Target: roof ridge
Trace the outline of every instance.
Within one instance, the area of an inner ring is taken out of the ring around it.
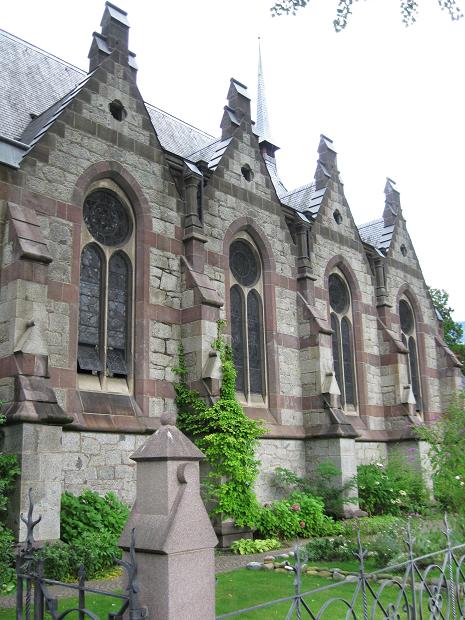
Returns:
[[[215,141],[219,139],[205,131],[185,121],[162,109],[157,106],[146,101],[144,101],[145,105],[157,110],[165,115],[169,116],[174,119],[195,130],[203,134],[207,137],[212,138],[212,141]]]
[[[78,71],[84,75],[88,74],[86,71],[67,61],[27,41],[26,40],[0,28],[0,34],[5,35],[9,38],[18,42],[22,42],[30,48],[41,53],[49,58],[56,60],[65,65]]]

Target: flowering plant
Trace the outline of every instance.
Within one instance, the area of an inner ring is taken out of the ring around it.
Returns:
[[[415,459],[410,452],[405,455],[399,453],[390,455],[389,461],[360,465],[357,470],[357,478],[360,508],[372,515],[380,515],[384,514],[397,515],[421,510],[427,505],[427,492]]]

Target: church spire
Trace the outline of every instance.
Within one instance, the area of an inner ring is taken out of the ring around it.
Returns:
[[[260,37],[259,40],[259,50],[258,73],[257,104],[257,113],[255,130],[259,137],[259,142],[266,141],[270,141],[270,133],[268,115],[265,93],[263,72],[262,65],[261,52]]]

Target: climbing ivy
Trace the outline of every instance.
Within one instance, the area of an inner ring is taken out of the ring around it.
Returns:
[[[175,385],[178,413],[177,424],[180,429],[191,437],[196,445],[205,455],[210,467],[209,473],[205,482],[207,498],[214,506],[210,514],[222,517],[231,517],[239,526],[253,526],[259,507],[253,488],[258,472],[259,461],[255,459],[255,450],[259,437],[264,431],[263,423],[248,419],[236,397],[236,370],[234,366],[231,347],[226,343],[223,334],[225,321],[219,321],[217,337],[212,344],[213,349],[217,351],[221,362],[222,381],[219,399],[209,407],[195,390],[190,389],[187,384],[187,371],[183,346],[179,346],[179,365],[174,370],[180,381]]]

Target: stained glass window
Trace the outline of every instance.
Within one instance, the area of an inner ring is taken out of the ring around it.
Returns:
[[[331,273],[328,280],[329,290],[329,300],[331,309],[332,349],[334,370],[335,376],[341,395],[341,407],[348,406],[356,407],[356,393],[353,336],[351,316],[352,312],[349,288],[344,280],[337,273]]]
[[[235,278],[240,285],[247,287],[253,286],[257,281],[260,276],[260,265],[257,257],[249,244],[241,239],[237,239],[231,244],[230,253],[230,268]]]
[[[99,353],[99,349],[101,341],[101,304],[102,282],[102,257],[100,251],[93,245],[88,245],[83,250],[81,256],[80,289],[79,324],[78,366],[81,371],[95,373],[102,370],[102,364]]]
[[[236,389],[241,392],[245,393],[245,366],[244,362],[245,354],[245,349],[244,326],[243,295],[241,289],[236,285],[231,288],[230,296],[231,316],[231,330],[233,358],[237,374],[236,379]]]
[[[411,385],[412,390],[416,403],[416,411],[421,411],[422,407],[421,398],[421,392],[419,372],[418,355],[415,333],[415,317],[411,306],[405,299],[401,299],[399,303],[399,315],[401,330],[401,337],[404,344],[408,349],[407,372],[408,380]]]
[[[331,308],[338,314],[342,313],[346,310],[349,303],[349,296],[347,287],[341,278],[335,274],[331,274],[329,277],[329,297]]]
[[[343,317],[341,321],[341,335],[343,359],[344,371],[344,380],[345,402],[351,405],[355,405],[354,373],[353,362],[353,355],[352,342],[353,342],[351,326],[347,317]]]
[[[85,246],[81,253],[79,332],[79,340],[77,366],[80,373],[99,375],[95,380],[84,376],[79,379],[79,385],[87,389],[124,391],[128,389],[128,382],[116,380],[126,378],[130,373],[131,364],[132,266],[128,253],[134,252],[133,222],[130,211],[116,192],[106,188],[101,188],[90,193],[84,202],[83,217],[87,230],[83,228],[83,236],[86,241],[91,234],[95,241]]]
[[[110,376],[116,375],[125,376],[128,374],[126,361],[127,355],[129,300],[129,276],[128,261],[122,253],[118,252],[112,256],[109,263],[108,288],[107,338],[107,368]]]
[[[131,232],[131,221],[127,211],[115,193],[105,189],[93,191],[85,200],[83,213],[84,221],[90,233],[98,242],[108,246],[113,246],[122,244],[127,239]]]
[[[262,339],[261,302],[257,292],[253,290],[248,293],[247,300],[247,318],[248,340],[249,376],[250,392],[253,394],[263,394],[263,368],[262,345]]]
[[[399,315],[401,326],[402,331],[406,334],[410,334],[412,330],[414,325],[414,321],[413,314],[411,308],[408,303],[404,300],[400,300],[399,305]]]
[[[419,381],[418,366],[416,344],[414,337],[410,337],[408,342],[409,356],[409,362],[411,378],[412,388],[413,393],[416,403],[416,410],[420,412],[421,408],[420,388]]]
[[[340,345],[339,320],[335,314],[331,314],[331,329],[333,330],[332,339],[332,345],[333,361],[335,377],[339,387],[341,394],[342,405],[344,400],[343,395],[343,389],[341,378]]]
[[[237,372],[236,389],[243,394],[246,400],[256,403],[262,402],[257,397],[266,398],[266,389],[263,312],[261,270],[261,263],[258,253],[252,245],[245,238],[238,238],[231,243],[229,261],[233,284],[230,290],[231,329],[233,356]]]

